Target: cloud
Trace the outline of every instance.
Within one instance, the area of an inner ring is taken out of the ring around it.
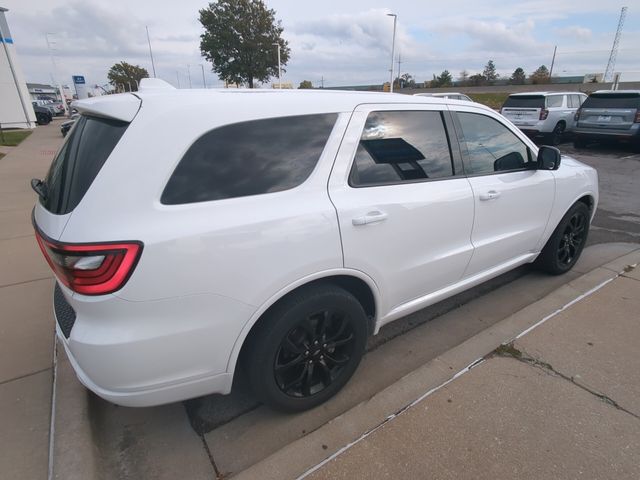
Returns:
[[[587,40],[591,40],[592,36],[592,31],[588,28],[583,27],[573,25],[575,26],[571,26],[560,28],[554,28],[555,33],[564,38],[569,38],[571,39],[584,41]]]

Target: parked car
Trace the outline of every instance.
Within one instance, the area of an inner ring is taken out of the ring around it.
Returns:
[[[57,279],[54,294],[57,333],[81,382],[104,399],[126,406],[156,405],[212,393],[229,394],[235,373],[244,370],[257,397],[268,405],[291,412],[307,409],[324,402],[342,388],[355,371],[364,352],[368,335],[377,333],[381,326],[531,261],[552,275],[569,271],[581,254],[598,200],[597,171],[548,147],[539,147],[503,117],[483,105],[395,94],[327,91],[245,91],[177,90],[158,79],[143,79],[139,92],[92,98],[74,103],[81,114],[43,180],[31,181],[40,198],[32,216],[38,242]]]
[[[575,116],[576,123],[574,145],[578,148],[584,147],[590,141],[614,140],[632,143],[636,150],[640,150],[640,90],[621,90],[615,91],[603,90],[592,93],[577,112]]]
[[[564,134],[574,130],[574,117],[577,110],[588,96],[578,92],[531,92],[529,93],[518,93],[509,95],[500,112],[530,137],[544,137],[554,145],[558,145],[563,139]]]
[[[54,109],[56,116],[60,116],[65,114],[65,108],[62,102],[53,102],[49,105]]]
[[[32,104],[36,118],[37,125],[45,125],[49,124],[52,120],[53,116],[50,109],[40,106],[35,103]]]
[[[460,100],[474,102],[471,98],[464,94],[455,92],[449,92],[445,93],[418,93],[413,95],[418,96],[429,96],[438,98],[442,98]]]
[[[36,107],[48,111],[52,118],[56,115],[56,111],[54,107],[47,103],[42,101],[33,101],[32,104],[35,110]]]
[[[60,126],[60,129],[63,137],[66,137],[67,133],[68,133],[75,123],[75,122],[79,116],[78,114],[73,114],[70,120],[62,123]]]

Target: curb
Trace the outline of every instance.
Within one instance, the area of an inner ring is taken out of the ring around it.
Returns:
[[[319,428],[234,476],[240,480],[258,479],[262,480],[290,478],[302,479],[361,439],[367,436],[414,403],[454,380],[474,366],[501,345],[511,342],[564,310],[575,303],[598,290],[622,274],[626,266],[640,263],[640,249],[636,249],[567,283],[554,292],[497,323],[410,373],[385,389]]]

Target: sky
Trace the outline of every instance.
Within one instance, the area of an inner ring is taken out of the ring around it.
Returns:
[[[267,7],[274,9],[284,29],[283,36],[289,43],[292,55],[281,80],[296,85],[307,79],[317,86],[380,84],[389,79],[393,19],[387,13],[397,13],[395,70],[410,74],[420,83],[448,69],[456,79],[463,69],[472,74],[481,72],[489,59],[493,60],[500,75],[508,77],[516,67],[522,67],[528,74],[544,63],[549,68],[557,44],[554,73],[560,76],[604,72],[616,30],[621,7],[626,5],[628,9],[615,69],[622,73],[622,80],[640,80],[640,0],[627,0],[620,4],[613,0],[472,0],[449,0],[445,2],[398,0],[387,2],[355,0],[325,0],[318,2],[299,0],[266,0]],[[89,85],[107,84],[107,72],[114,63],[124,61],[142,66],[152,73],[145,26],[149,29],[157,76],[181,88],[202,88],[204,79],[207,87],[219,87],[223,84],[211,70],[211,65],[200,55],[199,44],[202,27],[198,20],[198,11],[209,4],[206,0],[182,0],[171,2],[147,0],[112,0],[108,2],[93,0],[0,0],[0,6],[10,9],[6,14],[21,66],[29,83],[51,83],[54,76],[62,83],[71,83],[71,75],[84,75]]]

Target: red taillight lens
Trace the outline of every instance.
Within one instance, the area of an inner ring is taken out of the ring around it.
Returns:
[[[547,109],[541,109],[539,117],[539,120],[546,120],[548,116],[549,112]]]
[[[581,112],[581,109],[577,109],[575,114],[574,115],[574,121],[578,122],[577,121],[579,120]]]
[[[86,295],[102,295],[114,292],[123,287],[133,271],[142,251],[142,242],[121,242],[90,244],[66,244],[55,242],[44,237],[40,232],[36,229],[36,239],[47,261],[59,280],[69,288],[78,293]]]

